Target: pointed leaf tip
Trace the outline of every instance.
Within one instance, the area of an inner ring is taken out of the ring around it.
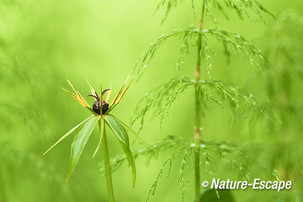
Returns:
[[[64,135],[54,144],[46,151],[42,154],[44,155],[47,154],[49,151],[62,141],[67,137],[79,127],[88,120],[94,116],[91,116],[89,117],[77,125],[69,131]]]

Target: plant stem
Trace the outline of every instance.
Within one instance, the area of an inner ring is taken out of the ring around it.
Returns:
[[[100,127],[103,132],[102,144],[103,150],[104,162],[105,170],[107,185],[108,194],[109,200],[110,202],[114,202],[114,195],[112,179],[111,172],[110,162],[108,148],[107,139],[104,125],[104,121],[101,120],[101,127]]]
[[[202,32],[204,19],[205,11],[206,0],[203,0],[202,4],[202,8],[200,21],[199,24],[199,31],[200,31],[198,36],[197,43],[198,48],[197,49],[198,53],[197,58],[197,62],[195,70],[195,82],[196,80],[195,87],[195,133],[194,138],[196,147],[195,152],[195,200],[196,202],[200,202],[200,186],[201,188],[200,181],[200,151],[201,133],[200,106],[201,106],[200,99],[199,87],[200,73],[201,67],[202,47]]]

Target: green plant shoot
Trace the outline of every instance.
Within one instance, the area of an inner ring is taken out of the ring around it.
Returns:
[[[130,148],[129,137],[126,128],[128,129],[137,136],[137,134],[126,125],[113,115],[109,113],[119,104],[129,88],[133,80],[128,83],[128,78],[109,105],[109,102],[112,90],[108,89],[103,90],[99,95],[88,82],[92,94],[87,96],[93,97],[95,101],[92,108],[87,102],[81,94],[74,87],[69,80],[67,80],[69,84],[74,91],[73,93],[63,88],[63,90],[70,94],[73,98],[86,108],[93,114],[74,127],[64,135],[42,155],[45,155],[55,146],[62,141],[76,130],[79,129],[71,145],[70,165],[66,179],[66,183],[68,182],[80,158],[85,146],[87,143],[94,129],[99,122],[100,134],[100,138],[96,149],[92,157],[96,155],[102,143],[103,151],[105,168],[109,198],[110,201],[114,201],[114,197],[110,165],[108,148],[105,130],[106,127],[110,129],[119,142],[131,167],[132,173],[132,185],[135,186],[136,178],[136,167],[134,158]],[[105,93],[107,93],[107,97],[104,98]]]

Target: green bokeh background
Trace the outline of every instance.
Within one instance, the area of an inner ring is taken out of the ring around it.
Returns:
[[[174,29],[198,24],[198,20],[193,16],[189,2],[183,1],[170,14],[166,22],[161,25],[163,10],[152,16],[158,1],[118,0],[114,1],[100,0],[35,1],[31,0],[17,1],[4,0],[0,2],[0,158],[0,200],[9,202],[26,201],[106,201],[107,196],[105,179],[99,171],[102,166],[102,156],[100,152],[95,159],[91,158],[98,141],[97,131],[93,134],[69,183],[64,185],[64,180],[68,170],[71,136],[45,156],[41,155],[53,142],[90,114],[59,87],[68,88],[67,78],[76,86],[83,95],[88,94],[89,90],[86,79],[97,89],[100,85],[107,88],[112,81],[114,94],[118,90],[134,66],[137,59],[157,37]],[[135,81],[121,104],[113,112],[128,124],[135,114],[135,106],[144,94],[164,82],[177,75],[176,64],[180,42],[174,38],[160,48],[155,57],[139,81]],[[194,109],[193,89],[189,89],[179,97],[170,110],[169,118],[165,119],[161,130],[157,118],[147,117],[143,130],[140,134],[148,142],[156,142],[168,135],[182,136],[190,141],[193,133]],[[137,161],[137,183],[134,190],[131,185],[131,171],[125,164],[113,174],[113,178],[117,201],[144,201],[159,168],[168,155],[161,154],[149,163],[141,156]],[[243,131],[237,135],[231,134],[232,113],[228,108],[224,109],[216,106],[208,110],[203,122],[203,140],[218,141],[230,140],[235,143],[250,142],[248,122],[242,122]],[[227,64],[223,54],[222,47],[215,44],[214,49],[217,53],[212,75],[213,79],[231,81],[243,87],[259,70],[241,56],[233,56],[231,64]],[[218,15],[218,27],[241,34],[250,40],[261,38],[269,26],[275,21],[267,16],[264,24],[256,16],[251,19],[242,21],[231,11],[229,21]],[[150,201],[181,201],[180,187],[176,182],[177,168],[171,177],[161,179],[156,194]],[[276,15],[288,9],[303,15],[303,1],[295,0],[282,1],[262,0],[266,8]],[[194,66],[196,59],[195,48],[186,59],[181,72],[190,77],[194,74]],[[252,81],[248,88],[261,101],[267,101],[262,83]],[[109,137],[110,150],[112,158],[122,152],[114,138]],[[193,197],[193,176],[189,173],[189,185],[185,201],[191,201]],[[264,140],[265,128],[262,123],[255,126],[257,140]],[[302,87],[298,84],[294,91],[297,99],[302,98]],[[238,194],[240,201],[249,196],[249,192],[242,192]],[[139,148],[143,145],[137,144],[132,148]],[[207,20],[205,26],[213,26]],[[202,71],[204,79],[206,72]]]

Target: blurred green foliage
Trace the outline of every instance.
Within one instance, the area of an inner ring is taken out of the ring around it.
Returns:
[[[83,95],[89,94],[89,88],[86,83],[86,79],[90,80],[93,86],[109,87],[112,81],[114,93],[119,88],[133,68],[137,59],[158,36],[178,28],[198,23],[198,19],[193,15],[190,3],[185,1],[180,2],[177,8],[171,10],[164,27],[160,22],[163,18],[161,11],[152,16],[158,1],[86,1],[82,0],[70,1],[40,1],[26,0],[22,1],[6,0],[0,2],[0,132],[0,201],[106,201],[107,196],[105,182],[101,169],[103,168],[101,155],[91,158],[98,140],[97,130],[93,134],[70,182],[65,185],[64,180],[68,169],[71,137],[43,158],[42,153],[56,140],[90,114],[59,88],[66,87],[66,78],[70,79]],[[243,145],[242,151],[253,155],[246,159],[237,153],[231,153],[239,160],[246,160],[247,171],[250,177],[263,177],[269,180],[273,170],[294,181],[295,185],[291,191],[278,193],[271,191],[254,192],[250,190],[233,192],[236,201],[301,201],[302,179],[302,124],[303,112],[302,108],[303,22],[302,17],[303,2],[296,0],[283,1],[263,0],[265,7],[277,16],[276,21],[269,17],[263,22],[257,17],[240,21],[234,11],[225,10],[230,19],[218,14],[217,22],[220,28],[239,32],[261,49],[271,62],[259,68],[250,67],[249,61],[241,56],[232,56],[231,62],[227,63],[221,46],[214,41],[210,41],[217,54],[212,70],[212,79],[231,81],[245,87],[276,118],[272,119],[256,115],[249,116],[248,109],[241,107],[233,117],[233,111],[216,105],[208,108],[206,117],[203,121],[203,140],[208,141],[230,142]],[[150,65],[138,83],[134,83],[123,101],[114,113],[128,124],[135,116],[135,105],[145,94],[169,79],[177,76],[176,63],[179,57],[177,51],[181,45],[177,40],[171,40],[159,49]],[[157,142],[169,135],[179,136],[190,141],[193,133],[194,108],[192,96],[194,91],[188,90],[178,97],[178,102],[173,103],[169,111],[169,116],[163,120],[161,130],[159,126],[159,119],[147,115],[144,127],[140,133],[146,142]],[[145,201],[151,186],[163,162],[169,157],[171,150],[167,148],[167,152],[159,153],[156,159],[147,162],[146,158],[139,156],[136,161],[137,169],[137,183],[134,190],[130,185],[131,175],[126,164],[113,174],[117,201]],[[156,194],[150,201],[181,201],[180,188],[176,181],[179,173],[178,168],[172,168],[171,177],[160,179]],[[214,164],[216,175],[222,178],[237,178],[225,163],[218,161]],[[190,52],[181,68],[183,74],[190,77],[194,74],[195,54]],[[108,138],[112,157],[123,153],[110,132]],[[185,201],[191,201],[193,193],[193,180],[189,177],[189,186],[186,192]],[[208,179],[207,171],[202,171],[203,181]],[[207,78],[207,68],[202,69],[203,78]],[[132,148],[139,149],[143,146],[137,143]],[[214,24],[210,19],[206,24]],[[200,5],[198,0],[194,4]]]

